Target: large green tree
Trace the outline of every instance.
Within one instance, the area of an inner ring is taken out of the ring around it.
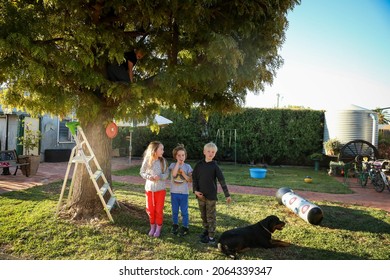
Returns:
[[[287,13],[299,4],[300,0],[259,0],[247,1],[225,0],[84,0],[0,0],[0,81],[8,87],[0,94],[1,104],[15,107],[34,114],[50,113],[55,115],[64,116],[72,112],[76,114],[107,177],[111,179],[111,163],[110,159],[111,141],[105,134],[105,126],[113,119],[140,119],[157,113],[162,106],[172,107],[186,114],[194,104],[207,111],[228,111],[239,107],[244,101],[247,90],[261,91],[266,83],[271,84],[278,68],[282,65],[283,60],[278,53],[285,39],[285,31],[288,25]],[[94,216],[101,210],[101,205],[85,168],[80,167],[76,180],[71,209],[79,218]],[[106,66],[108,62],[123,62],[123,52],[140,47],[147,49],[147,56],[137,63],[136,72],[137,80],[130,85],[107,81]]]

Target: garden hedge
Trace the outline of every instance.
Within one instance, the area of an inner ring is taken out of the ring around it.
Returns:
[[[185,145],[189,159],[200,159],[204,156],[202,152],[204,144],[211,141],[216,143],[218,147],[217,160],[230,161],[235,161],[239,163],[247,163],[286,164],[301,165],[308,164],[309,155],[316,152],[322,152],[324,117],[324,111],[304,109],[277,109],[255,108],[245,108],[240,111],[226,115],[215,113],[206,118],[199,109],[193,109],[190,115],[186,117],[170,109],[163,109],[160,114],[174,123],[160,129],[156,134],[146,127],[138,127],[133,129],[132,138],[132,156],[141,157],[143,152],[150,141],[155,140],[161,141],[165,147],[165,157],[172,158],[172,150],[176,144],[181,143]],[[129,143],[126,138],[129,134],[129,128],[121,128],[119,134],[114,140],[113,147],[118,148],[127,155]]]

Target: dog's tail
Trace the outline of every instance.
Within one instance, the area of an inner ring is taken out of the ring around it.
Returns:
[[[230,250],[228,246],[220,243],[218,243],[217,246],[220,251],[226,255],[233,259],[237,259],[237,254],[231,250]]]

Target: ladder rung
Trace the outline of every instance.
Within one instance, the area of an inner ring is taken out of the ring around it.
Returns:
[[[100,193],[103,197],[104,195],[110,187],[108,183],[105,183],[100,189]]]
[[[81,156],[75,156],[72,161],[72,163],[84,163],[83,157]],[[89,162],[92,158],[93,160],[93,156],[85,156],[87,162]]]
[[[116,197],[114,196],[112,196],[107,203],[107,208],[110,212],[111,210],[115,204],[116,200]]]
[[[93,175],[93,179],[96,180],[101,176],[102,176],[103,173],[102,170],[96,170],[94,174]]]
[[[87,140],[81,127],[76,125],[72,125],[73,130],[77,129],[79,133],[80,137],[76,136],[74,131],[72,131],[72,136],[76,142],[76,146],[72,149],[72,153],[70,159],[71,163],[80,163],[84,164],[96,189],[105,211],[109,219],[114,222],[110,212],[116,203],[120,209],[120,206],[110,187],[110,186],[105,177],[103,171],[99,165],[91,148]],[[61,206],[62,200],[63,195],[66,188],[66,183],[70,169],[71,165],[72,164],[68,164],[64,181],[59,201],[57,207],[56,215],[58,215]],[[93,159],[94,159],[96,170],[92,175],[92,171],[93,172],[89,163]],[[104,182],[103,186],[99,189],[97,181],[101,176]],[[111,196],[107,203],[105,201],[103,197],[107,192],[108,190]],[[83,146],[85,144],[88,151],[86,156]],[[69,190],[69,194],[71,194],[72,189],[73,185],[73,180]],[[73,175],[77,172],[76,167],[73,171]],[[68,194],[68,203],[71,196]]]

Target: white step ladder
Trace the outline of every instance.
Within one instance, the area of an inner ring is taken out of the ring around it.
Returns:
[[[116,203],[119,208],[119,205],[113,192],[89,144],[83,131],[78,122],[68,122],[66,125],[72,133],[72,135],[76,142],[76,146],[72,150],[68,164],[56,212],[56,217],[60,210],[68,179],[69,173],[73,163],[75,163],[73,174],[69,190],[66,208],[69,208],[69,205],[73,189],[75,174],[77,171],[78,164],[84,164],[95,187],[95,188],[110,221],[114,223],[114,221],[110,212]],[[92,159],[96,167],[96,171],[93,171],[89,163]],[[110,197],[106,203],[104,196],[108,190]],[[98,181],[103,183],[99,187]],[[97,179],[101,178],[101,180]]]

